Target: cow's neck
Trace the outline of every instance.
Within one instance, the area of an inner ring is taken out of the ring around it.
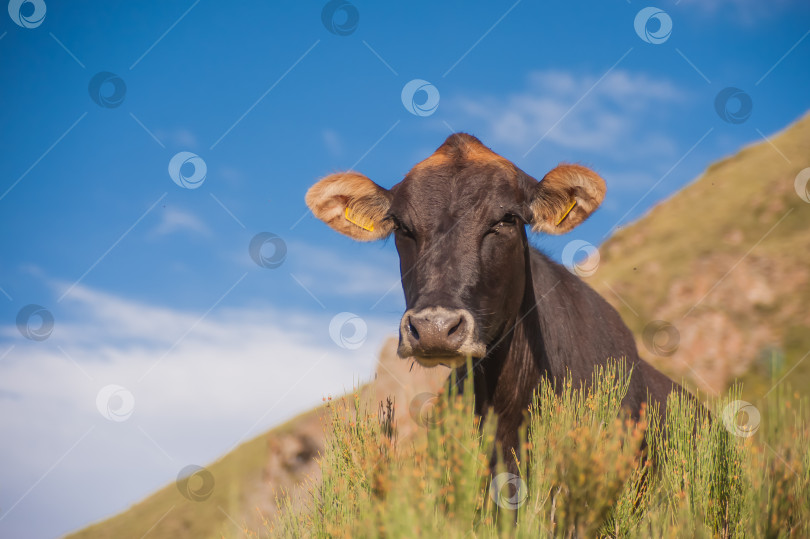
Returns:
[[[545,368],[546,359],[535,355],[542,353],[540,325],[533,283],[528,243],[525,253],[525,283],[520,308],[496,346],[489,349],[487,355],[475,370],[474,379],[476,399],[476,407],[480,413],[485,413],[491,406],[501,419],[500,423],[510,424],[521,420],[524,411],[528,408],[533,391],[537,386]]]

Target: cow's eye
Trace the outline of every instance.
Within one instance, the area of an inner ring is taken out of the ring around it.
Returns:
[[[514,214],[509,213],[511,214],[506,214],[499,222],[499,224],[515,224],[517,221],[517,216]]]
[[[514,214],[510,213],[505,215],[498,221],[492,225],[489,229],[487,233],[497,233],[517,223],[518,217]]]
[[[390,216],[390,218],[394,224],[394,228],[395,232],[405,237],[414,238],[414,235],[410,228],[394,216]]]

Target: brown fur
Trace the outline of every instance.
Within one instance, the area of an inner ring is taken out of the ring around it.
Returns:
[[[485,146],[476,138],[470,136],[468,137],[460,138],[458,147],[464,160],[476,165],[489,164],[496,164],[514,170],[512,163]]]
[[[428,157],[413,167],[413,170],[420,169],[424,169],[439,168],[451,165],[452,163],[452,157],[440,148]]]
[[[413,167],[408,176],[416,178],[425,176],[424,171],[430,169],[464,168],[470,166],[476,166],[497,165],[516,173],[514,165],[509,161],[486,147],[476,137],[461,133],[451,137],[430,156]]]
[[[305,199],[308,206],[315,216],[337,231],[359,241],[374,241],[388,236],[392,229],[393,224],[385,219],[390,203],[391,195],[364,175],[354,172],[330,174],[310,188]],[[374,228],[371,232],[346,219],[345,211],[347,207],[355,214],[372,223]]]
[[[555,234],[566,233],[581,223],[600,205],[605,196],[606,188],[604,180],[591,170],[583,166],[572,164],[562,164],[548,172],[539,185],[535,197],[531,204],[531,208],[534,215],[533,227],[534,231]],[[572,202],[576,203],[566,216],[565,214]]]

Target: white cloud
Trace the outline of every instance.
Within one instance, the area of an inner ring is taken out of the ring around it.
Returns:
[[[73,319],[57,321],[53,334],[43,342],[24,341],[14,326],[0,327],[0,392],[0,460],[3,464],[0,505],[6,511],[79,440],[83,440],[0,523],[0,532],[14,536],[30,533],[30,519],[43,514],[53,515],[49,535],[55,535],[126,508],[130,504],[171,481],[185,464],[208,464],[240,442],[320,402],[323,396],[350,390],[356,381],[370,378],[382,341],[396,330],[396,320],[366,318],[368,338],[360,350],[343,350],[330,340],[328,328],[333,312],[313,315],[272,309],[218,308],[207,316],[138,302],[79,285],[62,305]],[[98,390],[110,384],[122,385],[134,395],[134,411],[127,421],[118,423],[107,420],[96,409]],[[59,506],[61,517],[50,510]]]
[[[540,139],[565,148],[599,153],[666,154],[673,153],[676,147],[675,143],[663,133],[650,133],[650,125],[664,113],[667,106],[685,99],[684,93],[668,81],[622,70],[615,70],[599,81],[599,76],[585,76],[557,70],[548,70],[531,73],[526,89],[503,98],[487,96],[461,98],[455,106],[467,116],[485,121],[484,136],[495,144],[507,144],[524,153]]]
[[[184,231],[206,235],[210,234],[209,228],[197,217],[189,212],[174,208],[165,208],[160,214],[161,220],[159,224],[152,230],[152,234],[160,236],[171,234],[180,231]]]
[[[344,153],[344,147],[340,136],[334,129],[323,129],[322,134],[323,142],[329,153],[333,157],[341,157]]]
[[[696,10],[707,16],[720,16],[727,20],[735,20],[746,25],[754,24],[762,20],[762,17],[771,17],[776,16],[791,6],[801,4],[801,0],[772,0],[768,2],[763,2],[759,0],[682,0],[683,7],[687,9]]]
[[[245,179],[245,175],[241,169],[234,166],[224,165],[226,166],[220,166],[217,171],[218,172],[218,176],[225,180],[229,183],[235,184],[243,182]]]
[[[183,127],[177,128],[158,128],[154,129],[155,136],[171,148],[183,149],[193,151],[200,149],[200,143],[197,136],[190,130]]]
[[[175,142],[178,146],[183,147],[193,148],[198,146],[197,138],[191,131],[182,128],[177,130],[173,134],[173,138]]]

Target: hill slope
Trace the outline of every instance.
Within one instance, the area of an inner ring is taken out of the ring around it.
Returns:
[[[737,376],[746,380],[746,395],[756,399],[769,389],[767,363],[774,356],[785,374],[794,367],[790,378],[810,381],[810,360],[799,362],[810,350],[810,209],[793,188],[797,173],[810,166],[810,113],[780,133],[710,166],[701,177],[628,227],[621,230],[600,247],[601,263],[589,283],[614,305],[637,336],[640,353],[676,379],[684,377],[710,393],[720,392]],[[652,321],[667,321],[675,331],[660,323],[656,325]]]
[[[73,539],[114,539],[146,536],[156,538],[202,538],[237,537],[243,523],[255,530],[260,517],[255,508],[251,514],[245,511],[246,507],[257,508],[265,514],[273,515],[273,496],[268,484],[291,487],[299,483],[308,475],[315,475],[319,469],[314,458],[322,447],[322,431],[319,419],[323,410],[318,408],[243,444],[206,468],[215,481],[210,492],[200,477],[198,483],[193,479],[188,483],[189,491],[197,493],[200,502],[183,496],[178,485],[172,483],[120,514],[68,536]]]

